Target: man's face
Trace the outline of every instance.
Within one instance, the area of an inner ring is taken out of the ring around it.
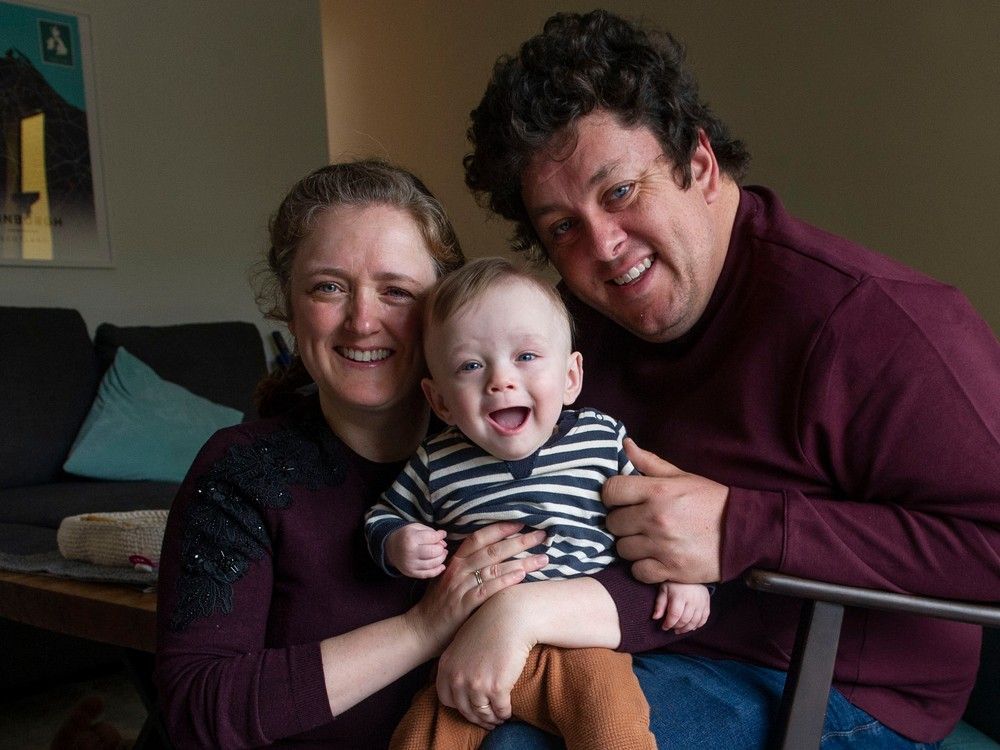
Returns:
[[[719,193],[719,170],[707,139],[703,135],[691,162],[692,184],[683,190],[675,179],[673,167],[653,133],[646,127],[624,128],[612,114],[600,110],[578,120],[568,146],[560,149],[560,133],[554,140],[556,148],[540,148],[521,175],[522,197],[534,227],[551,261],[575,296],[642,339],[652,342],[667,342],[687,333],[704,311],[722,267],[729,239],[719,234],[712,206]]]

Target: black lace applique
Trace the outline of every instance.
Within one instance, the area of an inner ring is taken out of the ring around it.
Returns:
[[[232,610],[232,584],[246,574],[251,562],[264,554],[270,543],[261,514],[267,508],[287,508],[291,503],[290,485],[299,485],[314,489],[321,486],[335,486],[343,482],[346,474],[346,458],[340,445],[322,418],[312,418],[297,426],[260,437],[250,444],[235,444],[198,482],[193,499],[186,512],[182,543],[182,569],[178,582],[178,603],[171,619],[172,630],[182,630],[198,617],[206,617],[216,610],[228,615]]]

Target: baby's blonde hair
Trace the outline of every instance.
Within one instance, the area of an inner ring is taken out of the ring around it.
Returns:
[[[573,320],[560,295],[553,285],[534,273],[518,267],[503,257],[487,257],[473,260],[455,271],[441,278],[428,294],[424,310],[424,331],[435,325],[441,325],[456,315],[469,304],[482,298],[488,291],[505,282],[512,281],[523,281],[533,286],[547,298],[564,319],[568,331],[571,348],[575,333]]]

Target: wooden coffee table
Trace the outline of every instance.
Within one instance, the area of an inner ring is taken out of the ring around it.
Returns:
[[[0,617],[47,630],[116,646],[135,686],[148,712],[148,717],[133,748],[162,748],[170,746],[156,709],[152,676],[152,659],[155,652],[156,630],[156,595],[123,584],[95,583],[41,575],[0,571]]]

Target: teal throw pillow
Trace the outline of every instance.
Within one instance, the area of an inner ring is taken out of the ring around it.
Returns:
[[[93,478],[115,480],[153,480],[181,482],[202,445],[218,429],[239,423],[243,415],[237,410],[214,403],[158,376],[154,370],[120,346],[112,364],[105,374],[92,407],[81,428],[63,468],[69,473]]]

